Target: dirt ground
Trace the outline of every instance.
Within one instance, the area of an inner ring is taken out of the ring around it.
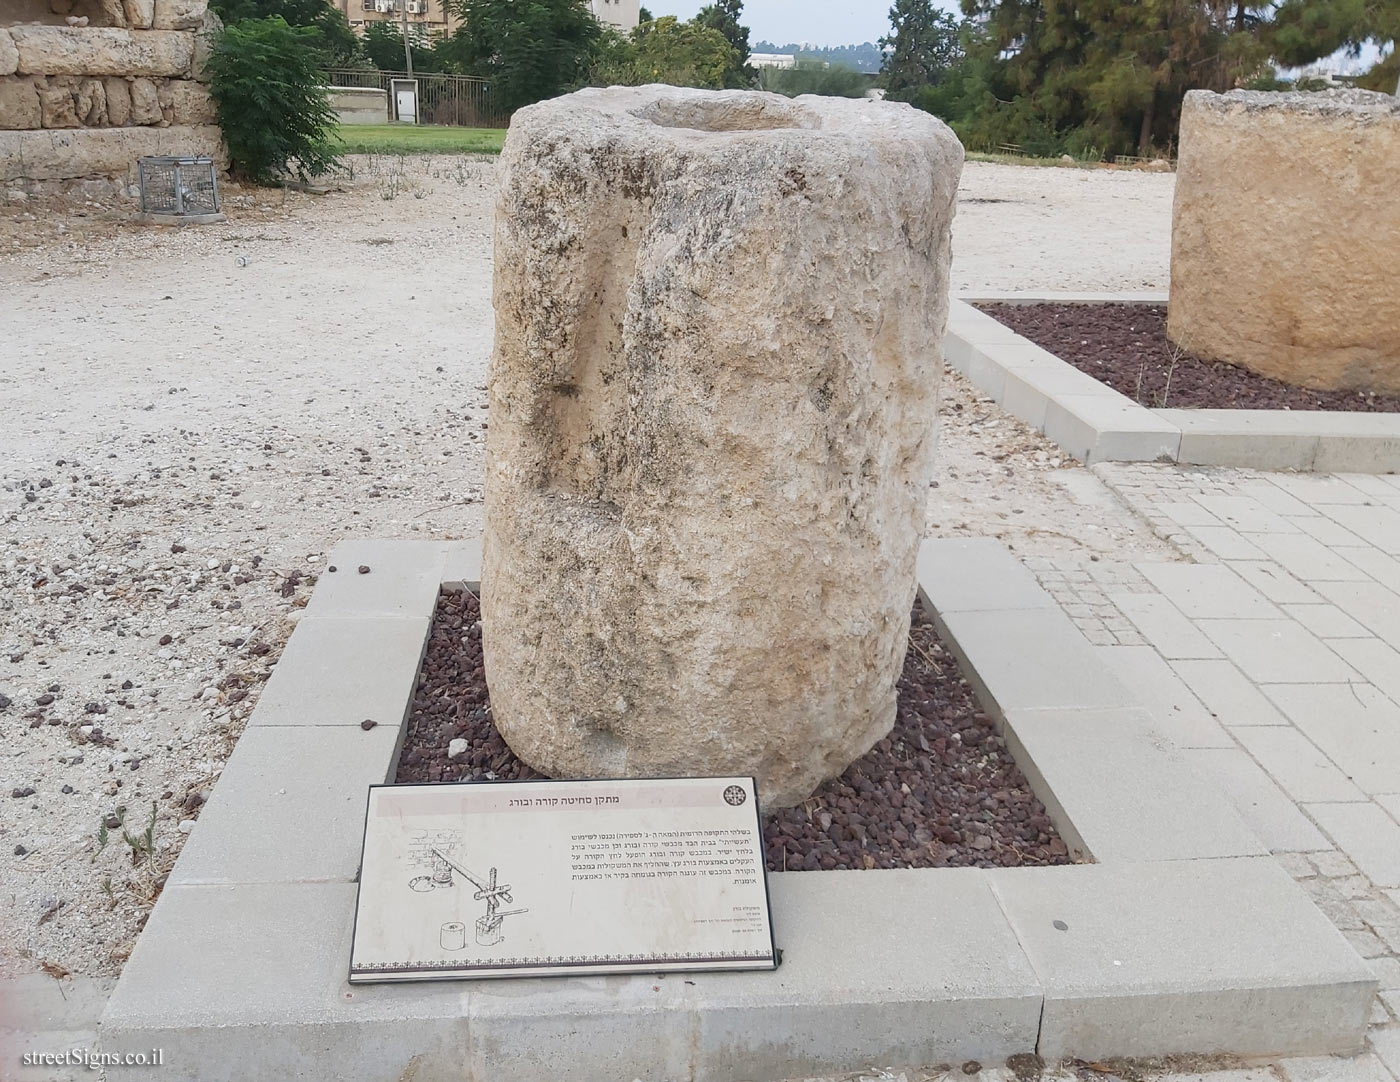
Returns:
[[[130,225],[125,204],[0,196],[0,736],[0,977],[39,969],[95,975],[117,972],[239,732],[334,543],[347,536],[464,538],[479,533],[486,371],[490,348],[492,159],[462,157],[359,159],[332,195],[228,190],[228,223],[180,231]],[[954,290],[1166,288],[1171,175],[969,164],[955,234]],[[1020,552],[1172,556],[1084,469],[951,376],[944,394],[938,476],[928,511],[931,534],[998,536]]]

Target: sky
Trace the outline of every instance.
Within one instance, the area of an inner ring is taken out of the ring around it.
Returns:
[[[743,22],[750,27],[752,41],[767,40],[779,45],[805,41],[820,45],[859,44],[868,41],[873,42],[888,32],[890,0],[745,0]],[[693,17],[706,0],[643,0],[643,4],[656,16],[677,15],[684,19]]]

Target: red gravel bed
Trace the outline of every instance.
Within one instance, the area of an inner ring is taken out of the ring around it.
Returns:
[[[1208,361],[1179,350],[1166,336],[1166,307],[1157,305],[1045,303],[1024,305],[988,304],[980,306],[984,312],[1077,368],[1149,408],[1199,408],[1400,412],[1400,397],[1349,391],[1317,391],[1296,387],[1229,364]]]
[[[766,819],[764,835],[769,871],[917,867],[1009,867],[1070,863],[1065,846],[988,717],[979,709],[971,688],[917,605],[898,693],[898,716],[892,732],[839,778],[825,784],[801,806],[777,812]],[[543,777],[516,758],[493,725],[482,657],[478,601],[471,592],[443,592],[439,597],[428,647],[418,680],[396,783],[514,780]],[[466,740],[469,749],[455,760],[448,757],[448,744],[457,737]]]

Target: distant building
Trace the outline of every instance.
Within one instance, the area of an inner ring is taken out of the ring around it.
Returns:
[[[759,53],[750,53],[749,64],[756,68],[793,69],[797,66],[797,56],[793,54]]]
[[[362,32],[369,23],[389,21],[400,25],[406,8],[408,24],[432,36],[452,33],[460,25],[457,17],[446,10],[443,0],[330,0],[332,6],[344,14],[351,27]]]
[[[626,33],[638,27],[640,12],[640,0],[589,0],[594,16],[602,22]]]

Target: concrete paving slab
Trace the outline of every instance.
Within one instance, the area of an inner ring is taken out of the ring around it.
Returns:
[[[1321,603],[1324,599],[1274,562],[1265,560],[1249,561],[1233,561],[1228,561],[1228,566],[1269,600],[1277,604],[1295,603],[1300,604]]]
[[[1375,803],[1320,803],[1303,805],[1306,811],[1374,884],[1383,888],[1400,887],[1400,825]]]
[[[1225,524],[1243,533],[1300,533],[1300,527],[1249,496],[1218,493],[1201,493],[1192,498],[1203,507],[1212,512]]]
[[[1183,753],[1186,759],[1219,785],[1246,824],[1271,852],[1311,852],[1330,848],[1330,843],[1291,799],[1247,753],[1237,748],[1225,749],[1191,749]]]
[[[1373,975],[1336,930],[1271,858],[1243,858],[1183,863],[1128,863],[987,872],[992,885],[1046,991],[1039,1052],[1049,1060],[1069,1053],[1088,1059],[1133,1055],[1226,1051],[1259,1055],[1358,1050],[1375,984]],[[1224,897],[1250,899],[1242,907],[1217,904]]]
[[[1345,546],[1334,549],[1337,554],[1392,591],[1400,593],[1400,561],[1370,546],[1363,547]]]
[[[1198,620],[1195,625],[1237,665],[1246,676],[1257,683],[1305,682],[1310,683],[1345,682],[1359,680],[1359,674],[1328,649],[1324,643],[1292,620],[1233,620]]]
[[[1338,504],[1362,504],[1368,501],[1367,494],[1332,474],[1301,474],[1281,472],[1270,475],[1264,479],[1302,502],[1319,510],[1325,505]]]
[[[429,613],[442,581],[442,570],[448,547],[446,542],[411,540],[346,540],[336,545],[329,557],[306,609],[307,616],[419,616]],[[361,566],[369,568],[368,573],[358,573]],[[334,573],[328,572],[331,566],[338,568]]]
[[[1127,617],[1142,636],[1169,660],[1223,658],[1223,653],[1199,629],[1165,598],[1154,594],[1110,592],[1109,598]]]
[[[1178,748],[1196,748],[1203,747],[1234,748],[1235,741],[1152,646],[1099,646],[1098,651],[1127,687],[1137,691],[1155,730]]]
[[[1233,663],[1226,660],[1180,660],[1172,662],[1172,667],[1194,693],[1200,698],[1217,720],[1229,728],[1249,726],[1289,726],[1289,722],[1263,693],[1240,672]]]
[[[1001,543],[989,538],[929,539],[921,545],[916,563],[917,580],[927,599],[939,613],[1025,609],[1056,609],[1056,602],[1039,584],[1033,574]]]
[[[1368,543],[1390,555],[1400,554],[1400,512],[1389,506],[1372,504],[1368,505],[1332,505],[1325,509],[1327,515],[1342,526],[1361,537]]]
[[[1400,707],[1372,685],[1357,684],[1302,684],[1266,685],[1262,689],[1275,705],[1365,793],[1376,794],[1395,791],[1396,764],[1400,762]]]
[[[1324,544],[1305,534],[1282,535],[1250,534],[1248,539],[1274,561],[1300,580],[1310,583],[1325,581],[1362,581],[1368,577],[1359,568],[1337,555]]]
[[[1240,493],[1253,499],[1261,505],[1277,514],[1292,518],[1303,517],[1316,518],[1321,516],[1321,511],[1304,502],[1263,477],[1254,479],[1242,480],[1236,487]]]
[[[1002,716],[1011,710],[1096,709],[1130,709],[1138,706],[1138,698],[1120,683],[1104,666],[1100,658],[1071,621],[1056,608],[937,614],[936,622],[941,635],[963,664],[965,672],[987,708]]]
[[[1251,756],[1275,779],[1295,802],[1341,802],[1365,800],[1365,795],[1301,732],[1290,725],[1280,726],[1242,727],[1233,734]]]
[[[1400,705],[1400,654],[1389,645],[1377,638],[1366,638],[1340,641],[1330,644],[1333,650],[1356,669],[1373,685],[1393,701]]]
[[[442,588],[457,589],[471,586],[480,587],[482,539],[478,538],[448,543],[442,569]]]
[[[1361,538],[1347,530],[1333,520],[1319,514],[1305,517],[1300,516],[1289,519],[1297,526],[1299,530],[1330,548],[1345,547],[1362,547],[1366,544]]]
[[[184,846],[168,881],[173,885],[207,883],[352,882],[358,873],[367,786],[392,780],[400,736],[396,726],[386,724],[366,732],[358,726],[248,726]]]
[[[1347,1057],[1336,1056],[1291,1058],[1280,1061],[1279,1068],[1286,1082],[1393,1082],[1395,1081],[1373,1053],[1368,1052],[1359,1056]]]
[[[1389,1026],[1371,1031],[1370,1038],[1372,1046],[1376,1054],[1391,1073],[1400,1076],[1400,1025]]]
[[[1317,592],[1385,641],[1400,645],[1400,596],[1375,582],[1368,580],[1364,582],[1321,582],[1314,584]]]
[[[1142,562],[1133,566],[1187,617],[1193,619],[1216,618],[1255,619],[1279,618],[1280,610],[1229,566],[1217,564]]]
[[[1040,1011],[1040,986],[983,873],[969,868],[927,874],[908,870],[770,875],[776,941],[783,950],[783,964],[772,974],[695,974],[697,1082],[730,1082],[738,1078],[774,1078],[860,1069],[873,1063],[1002,1062],[1010,1055],[1034,1050]],[[851,934],[868,923],[868,934]]]
[[[250,727],[272,725],[320,725],[358,728],[365,719],[390,728],[400,726],[407,714],[428,634],[433,601],[428,596],[422,616],[338,617],[304,617],[289,640],[249,722]]]
[[[1352,639],[1361,638],[1376,641],[1369,630],[1332,605],[1324,604],[1290,604],[1282,606],[1285,613],[1318,637],[1324,639]]]
[[[1008,712],[1004,726],[1008,746],[1036,794],[1041,797],[1067,844],[1103,863],[1188,860],[1211,857],[1261,855],[1268,851],[1214,784],[1208,782],[1162,739],[1152,737],[1149,719],[1139,711],[1056,711]]]
[[[303,883],[167,887],[136,945],[104,1015],[100,1031],[103,1050],[123,1052],[163,1048],[165,1065],[146,1073],[125,1069],[121,1076],[170,1082],[245,1082],[253,1078],[297,1079],[301,1082],[342,1082],[351,1063],[357,1082],[462,1078],[468,1044],[467,991],[457,982],[352,987],[346,982],[355,886],[347,883]]]
[[[1154,507],[1180,526],[1211,526],[1226,525],[1221,520],[1198,503],[1192,501],[1164,503]]]
[[[1185,527],[1186,532],[1210,552],[1221,560],[1252,560],[1263,559],[1265,554],[1244,535],[1230,527],[1224,525],[1215,527]]]

